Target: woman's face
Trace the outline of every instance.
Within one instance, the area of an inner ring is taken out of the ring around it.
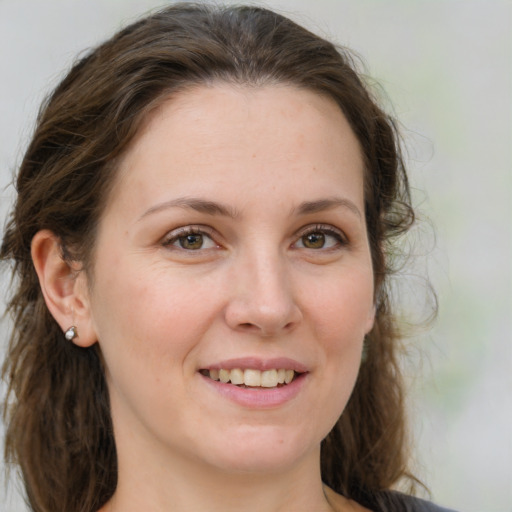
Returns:
[[[104,357],[120,465],[137,451],[145,457],[189,462],[233,471],[259,471],[287,467],[311,456],[317,457],[320,444],[344,409],[357,377],[364,334],[370,330],[374,319],[372,266],[365,222],[363,192],[363,162],[358,142],[340,110],[332,101],[310,92],[283,86],[249,88],[221,85],[196,88],[176,95],[154,112],[120,164],[119,176],[100,223],[89,300],[92,326]]]

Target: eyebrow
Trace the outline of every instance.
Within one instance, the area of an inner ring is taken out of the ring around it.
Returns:
[[[140,216],[139,221],[150,215],[167,209],[176,208],[190,209],[213,216],[216,215],[224,216],[235,219],[240,216],[239,212],[235,209],[217,202],[206,200],[201,198],[189,197],[182,197],[163,202],[151,207]],[[347,208],[359,217],[362,218],[361,212],[353,202],[345,198],[334,197],[312,201],[303,202],[297,207],[292,209],[292,214],[306,215],[320,212],[340,207]]]
[[[239,212],[234,209],[216,202],[194,197],[181,197],[175,199],[163,202],[151,207],[142,214],[139,220],[141,220],[149,215],[168,209],[177,207],[180,208],[193,210],[210,215],[217,215],[226,216],[231,218],[235,218],[239,216]]]
[[[344,207],[351,211],[359,217],[362,218],[362,213],[354,203],[346,198],[334,197],[330,198],[322,199],[314,201],[308,201],[301,203],[298,207],[293,209],[293,212],[303,215],[321,212],[338,207]]]

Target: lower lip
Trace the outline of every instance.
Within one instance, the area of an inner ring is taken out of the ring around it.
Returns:
[[[247,408],[262,409],[267,409],[279,407],[294,399],[298,395],[304,384],[308,373],[303,373],[298,376],[289,384],[280,387],[272,388],[242,388],[231,384],[213,380],[203,375],[199,374],[205,381],[210,386],[218,393],[231,401]]]

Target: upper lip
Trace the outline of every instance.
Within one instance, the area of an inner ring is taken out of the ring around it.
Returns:
[[[307,366],[293,359],[286,357],[281,357],[266,359],[255,357],[244,357],[240,358],[235,358],[215,363],[201,368],[204,370],[221,370],[219,369],[231,370],[239,368],[242,369],[253,369],[263,371],[273,369],[284,369],[293,370],[298,373],[303,373],[308,371]]]

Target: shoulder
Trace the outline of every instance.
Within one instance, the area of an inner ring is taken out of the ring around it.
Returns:
[[[433,503],[419,498],[403,495],[402,494],[402,498],[405,506],[404,511],[411,512],[455,512],[455,511],[439,506]]]
[[[401,504],[403,512],[455,512],[455,511],[441,507],[431,502],[415,497],[399,493],[392,493],[393,497],[396,502]]]
[[[371,509],[375,512],[456,512],[450,509],[444,508],[429,501],[397,492],[385,492],[376,497]]]

